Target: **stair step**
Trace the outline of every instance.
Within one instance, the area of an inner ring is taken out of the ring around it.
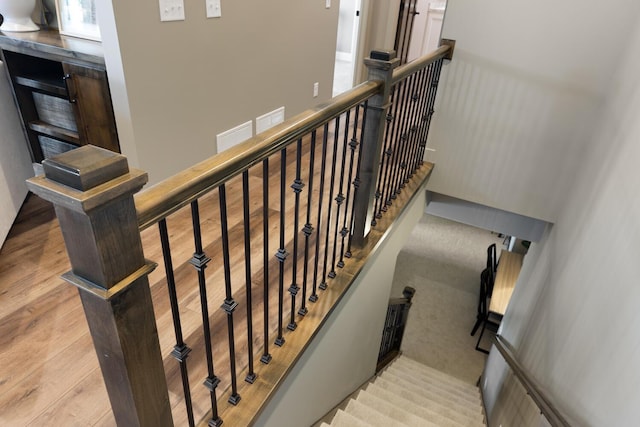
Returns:
[[[400,396],[410,400],[417,404],[425,407],[456,421],[467,424],[483,417],[480,412],[472,415],[464,406],[454,402],[444,403],[434,401],[427,397],[389,381],[379,377],[374,382],[374,384]]]
[[[442,424],[438,424],[431,422],[426,418],[424,418],[412,412],[393,404],[386,400],[380,398],[365,390],[361,390],[358,395],[356,400],[370,407],[372,407],[391,418],[396,420],[410,427],[438,427]]]
[[[416,403],[410,399],[407,399],[397,394],[383,388],[373,383],[369,383],[366,388],[365,391],[380,399],[382,399],[417,416],[443,427],[458,427],[470,425],[469,419],[462,417],[457,417],[457,419],[453,419],[429,407],[422,405],[421,402]]]
[[[349,414],[342,410],[338,410],[332,421],[330,425],[332,427],[371,427],[371,425],[357,418],[350,414]]]
[[[430,379],[440,381],[449,384],[449,387],[464,393],[474,396],[478,394],[478,390],[476,386],[465,382],[459,379],[430,367],[403,356],[395,360],[389,368],[392,366],[397,369],[411,373],[418,378],[426,380]]]
[[[481,405],[481,399],[479,391],[475,386],[466,390],[462,390],[454,385],[439,378],[426,377],[419,374],[395,367],[389,367],[382,376],[387,375],[392,375],[406,381],[419,387],[425,387],[428,389],[434,389],[438,390],[438,393],[442,393],[455,399],[461,399],[466,401],[473,405]]]
[[[407,389],[436,401],[445,404],[450,402],[454,402],[464,407],[469,408],[469,414],[482,413],[479,395],[473,396],[466,394],[458,393],[454,390],[450,389],[447,384],[440,383],[436,381],[422,381],[406,377],[407,373],[392,371],[386,371],[380,378],[388,380],[395,384],[400,385]]]
[[[345,412],[363,421],[369,425],[377,427],[408,427],[407,425],[380,412],[375,408],[362,403],[357,400],[350,400],[345,410]]]

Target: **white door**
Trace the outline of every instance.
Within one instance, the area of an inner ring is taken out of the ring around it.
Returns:
[[[357,56],[357,51],[359,39],[360,20],[361,10],[361,0],[341,0],[340,3],[336,51],[334,74],[333,97],[353,87]]]
[[[411,34],[410,44],[407,58],[407,62],[412,61],[438,48],[446,3],[442,2],[430,2],[426,0],[418,0],[415,8],[418,13],[415,17]]]

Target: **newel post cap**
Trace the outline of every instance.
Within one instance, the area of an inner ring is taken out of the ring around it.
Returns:
[[[142,171],[129,168],[126,157],[122,155],[96,146],[87,145],[44,160],[42,164],[45,174],[27,180],[27,185],[30,190],[44,199],[60,206],[79,212],[87,212],[105,204],[114,199],[126,194],[132,194],[140,190],[148,182],[148,175]]]

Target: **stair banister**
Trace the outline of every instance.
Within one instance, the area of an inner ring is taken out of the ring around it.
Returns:
[[[500,335],[496,335],[494,339],[494,344],[507,364],[513,372],[547,420],[554,427],[570,427],[571,425],[566,418],[555,406],[550,399],[535,382],[527,371],[518,361],[509,342],[505,338]]]
[[[125,156],[93,146],[85,146],[67,153],[56,161],[44,160],[43,165],[45,174],[28,180],[28,186],[31,191],[54,204],[72,268],[63,278],[78,289],[115,418],[119,426],[172,426],[173,422],[147,275],[155,268],[155,264],[144,260],[133,196],[147,181],[147,174],[137,170],[129,170]]]

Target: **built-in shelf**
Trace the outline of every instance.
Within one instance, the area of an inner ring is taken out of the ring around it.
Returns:
[[[68,96],[64,82],[61,78],[47,77],[37,77],[15,76],[14,79],[15,83],[27,87],[45,92],[60,97],[67,98]]]
[[[28,127],[35,132],[52,137],[77,145],[81,144],[80,138],[78,132],[76,132],[46,123],[38,120],[28,122]]]

